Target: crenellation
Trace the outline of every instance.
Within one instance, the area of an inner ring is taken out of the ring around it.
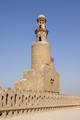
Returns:
[[[43,93],[36,93],[36,95],[35,97],[35,93],[29,92],[27,92],[25,91],[27,95],[25,96],[26,95],[21,93],[16,97],[16,101],[15,98],[15,93],[9,94],[8,93],[8,97],[6,91],[5,94],[3,93],[5,95],[1,95],[0,93],[0,97],[1,97],[3,98],[0,103],[3,105],[1,107],[0,105],[0,110],[2,109],[9,108],[7,109],[15,108],[13,109],[18,108],[18,109],[22,108],[29,107],[29,108],[37,106],[39,107],[40,104],[42,108],[42,105],[44,108],[44,106],[48,107],[47,106],[46,102],[47,104],[48,102],[50,107],[50,103],[54,105],[55,103],[55,105],[60,104],[60,101],[64,101],[62,103],[66,105],[66,104],[70,103],[71,106],[71,104],[75,105],[73,104],[77,105],[80,104],[80,97],[68,96],[63,96],[58,94],[52,93],[45,93],[45,91],[43,95]],[[23,98],[24,95],[24,100]],[[6,98],[7,96],[7,100]]]

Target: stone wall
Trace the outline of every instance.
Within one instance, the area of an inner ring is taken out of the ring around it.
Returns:
[[[30,111],[30,112],[33,111],[45,110],[45,109],[47,110],[51,108],[51,109],[54,108],[69,107],[80,106],[80,97],[68,96],[66,96],[62,94],[47,92],[38,92],[18,91],[11,90],[7,90],[5,91],[1,91],[0,94],[0,117],[6,116],[10,115],[19,114],[26,112],[26,113]]]
[[[56,68],[52,66],[55,66],[52,64],[54,64],[52,60],[52,57],[51,59],[51,63],[49,64],[44,65],[44,64],[42,65],[40,69],[37,70],[33,69],[29,70],[25,70],[23,73],[23,78],[20,80],[16,81],[15,85],[15,89],[22,90],[24,90],[31,91],[29,90],[34,91],[45,91],[50,92],[48,91],[53,92],[57,92],[61,91],[59,89],[59,73],[54,69]],[[46,83],[46,87],[45,85]]]

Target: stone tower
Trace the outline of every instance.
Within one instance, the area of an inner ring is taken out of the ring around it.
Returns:
[[[32,46],[32,66],[30,70],[26,70],[23,72],[23,76],[22,80],[17,81],[15,85],[16,89],[21,89],[31,91],[44,91],[59,92],[59,75],[56,71],[54,63],[54,59],[51,56],[50,48],[51,50],[51,48],[47,38],[48,32],[46,25],[46,17],[43,15],[39,15],[37,19],[37,29],[35,31],[36,36],[36,40],[34,44]]]

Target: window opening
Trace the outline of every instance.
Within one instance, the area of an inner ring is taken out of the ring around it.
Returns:
[[[39,41],[42,41],[41,38],[42,37],[39,37]]]
[[[41,28],[41,24],[39,27]]]

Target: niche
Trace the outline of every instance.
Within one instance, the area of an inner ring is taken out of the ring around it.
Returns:
[[[50,80],[51,85],[52,83],[53,85],[54,80],[52,77]]]

